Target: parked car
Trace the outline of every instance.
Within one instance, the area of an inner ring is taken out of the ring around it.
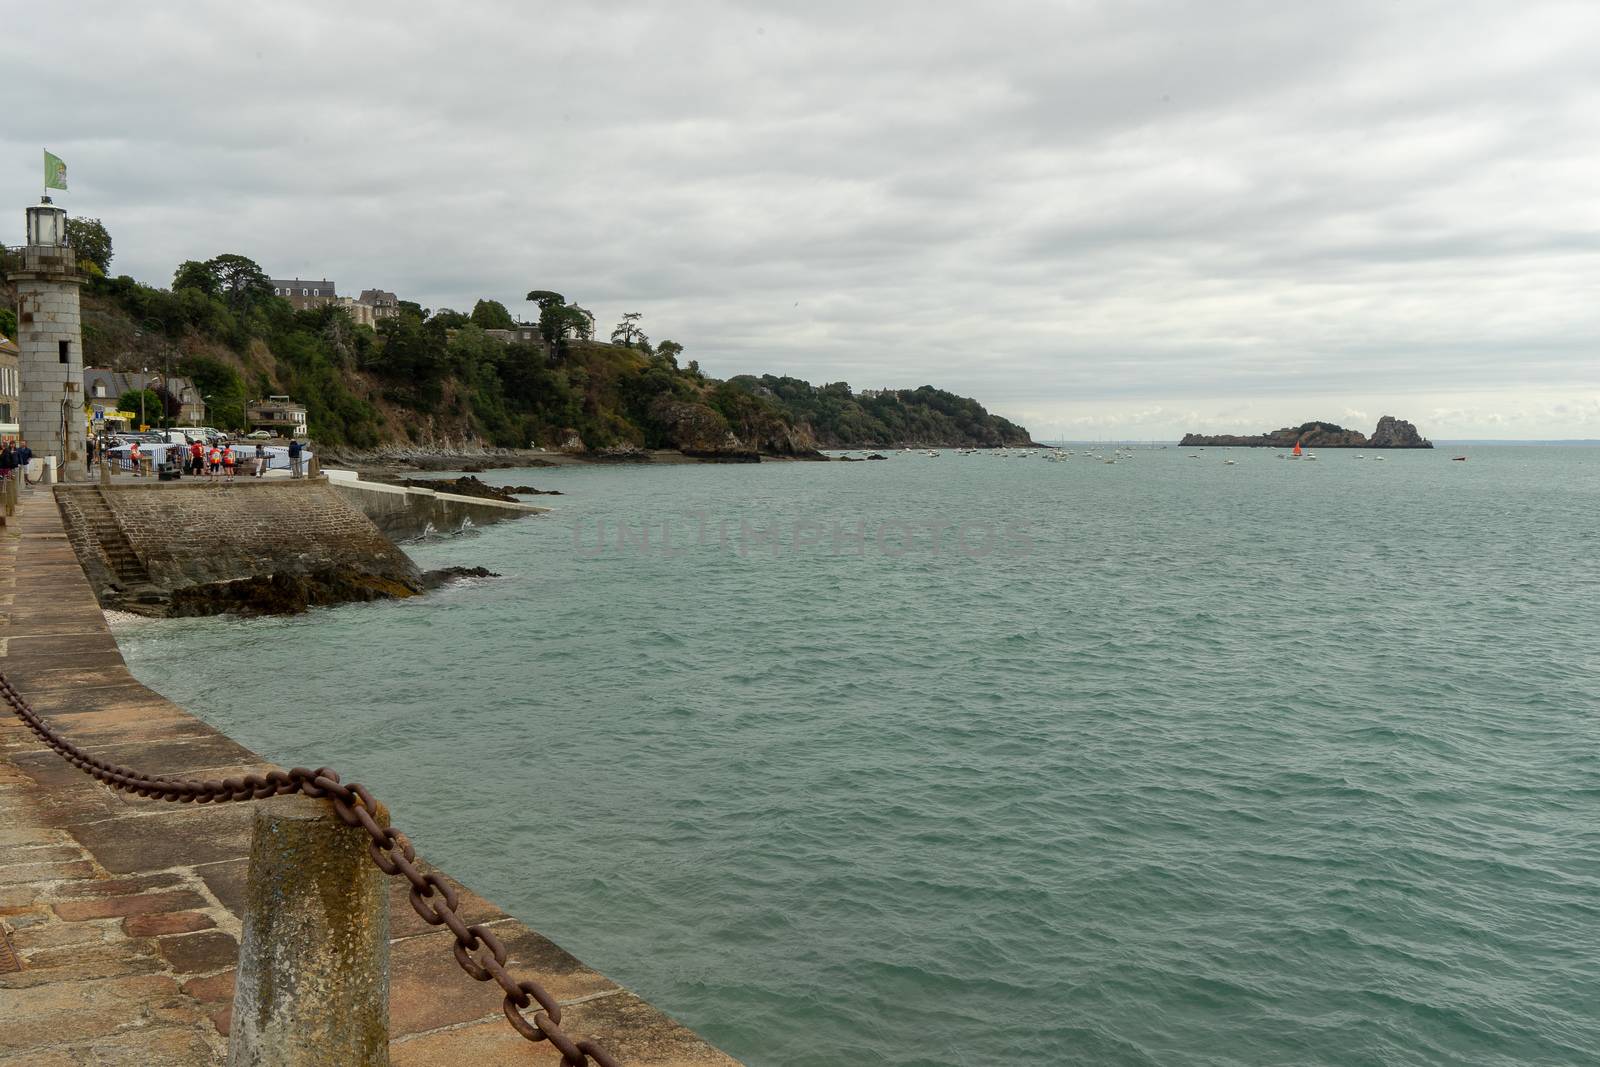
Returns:
[[[266,440],[271,439],[274,435],[269,431],[263,429],[259,429],[246,435],[247,438],[253,440]]]

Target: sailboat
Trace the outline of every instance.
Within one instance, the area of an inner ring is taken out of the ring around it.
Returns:
[[[1300,443],[1297,440],[1293,448],[1290,458],[1299,459],[1303,455]]]

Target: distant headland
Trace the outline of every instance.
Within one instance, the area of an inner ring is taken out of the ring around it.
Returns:
[[[1298,444],[1304,448],[1368,448],[1372,449],[1433,448],[1432,443],[1422,437],[1412,423],[1387,415],[1381,417],[1371,437],[1328,422],[1315,421],[1252,436],[1186,434],[1180,442],[1181,446],[1263,447],[1291,448]]]

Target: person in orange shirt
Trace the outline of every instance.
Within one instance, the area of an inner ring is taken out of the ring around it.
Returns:
[[[231,484],[235,475],[236,461],[234,453],[230,443],[223,448],[222,459],[225,474],[228,480]]]

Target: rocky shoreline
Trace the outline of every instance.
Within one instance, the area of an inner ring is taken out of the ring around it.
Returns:
[[[1327,422],[1312,422],[1251,436],[1186,434],[1179,443],[1181,447],[1269,447],[1291,449],[1297,444],[1303,448],[1432,449],[1434,444],[1421,436],[1412,423],[1386,415],[1381,417],[1371,437]]]

